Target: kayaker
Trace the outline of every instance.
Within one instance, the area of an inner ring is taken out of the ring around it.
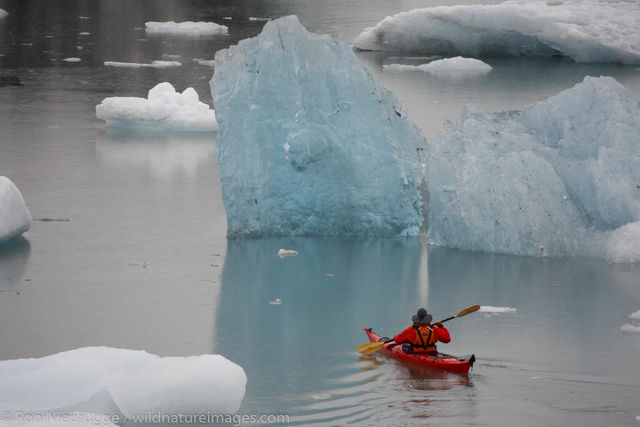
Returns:
[[[437,349],[436,344],[438,341],[444,343],[450,342],[450,335],[448,330],[443,326],[441,322],[437,322],[431,325],[432,317],[425,308],[420,308],[412,318],[413,325],[393,337],[395,343],[403,345],[402,349],[408,353],[430,353],[437,354]]]

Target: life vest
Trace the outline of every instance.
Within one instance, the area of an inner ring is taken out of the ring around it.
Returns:
[[[425,325],[421,326],[413,325],[416,332],[416,335],[412,343],[413,352],[417,353],[430,352],[436,351],[436,345],[437,339],[432,328]]]

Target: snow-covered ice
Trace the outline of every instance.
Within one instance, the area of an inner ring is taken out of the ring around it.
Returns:
[[[109,126],[131,128],[143,128],[149,130],[195,132],[211,132],[217,130],[217,125],[214,110],[204,103],[199,101],[199,96],[193,88],[187,88],[180,94],[169,82],[163,82],[158,84],[148,92],[148,98],[132,97],[113,97],[105,98],[96,108],[96,116],[106,121]]]
[[[462,75],[483,74],[491,71],[492,67],[488,64],[480,60],[472,58],[464,58],[459,56],[454,58],[448,58],[437,60],[427,63],[418,65],[394,64],[383,65],[383,69],[391,71],[420,71],[434,74],[449,75]]]
[[[43,413],[59,410],[85,412],[100,414],[122,415],[129,419],[150,413],[173,414],[233,414],[238,410],[244,396],[247,378],[243,369],[220,355],[205,355],[185,357],[161,357],[141,351],[103,347],[85,347],[35,359],[21,359],[0,361],[0,408],[14,412]]]
[[[228,27],[223,25],[212,22],[195,22],[191,21],[181,22],[170,21],[166,22],[155,22],[151,21],[145,23],[145,30],[147,34],[167,34],[185,36],[189,36],[222,35],[228,34]]]
[[[569,0],[553,3],[542,0],[514,0],[495,5],[475,5],[441,6],[423,9],[417,9],[387,17],[371,28],[366,29],[354,40],[354,48],[364,50],[400,51],[430,55],[483,57],[488,56],[535,55],[541,56],[562,55],[570,57],[579,62],[616,62],[630,64],[640,64],[640,3],[632,1],[617,2],[602,0]]]
[[[420,155],[426,143],[420,131],[407,117],[407,112],[394,95],[379,84],[359,61],[351,49],[325,36],[308,33],[294,15],[268,22],[259,36],[241,41],[238,45],[215,53],[216,67],[211,85],[219,128],[217,151],[229,237],[291,235],[376,236],[393,236],[417,233],[423,222],[423,176]]]
[[[0,176],[0,243],[4,242],[27,231],[30,227],[32,222],[32,218],[21,193],[12,181],[8,178],[4,176]]]
[[[155,60],[150,63],[135,63],[127,62],[109,61],[105,61],[104,64],[106,66],[118,67],[123,68],[152,68],[161,69],[165,68],[178,67],[182,65],[179,61],[171,61]]]
[[[473,106],[466,106],[457,125],[448,124],[446,130],[433,138],[427,148],[427,182],[429,194],[428,242],[437,245],[469,250],[540,256],[584,256],[604,258],[614,262],[640,262],[640,104],[626,88],[611,77],[586,77],[583,82],[542,102],[525,107],[522,111],[487,113]]]

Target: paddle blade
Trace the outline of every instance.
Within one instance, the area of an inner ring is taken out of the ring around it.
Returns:
[[[476,311],[480,309],[480,305],[476,305],[469,307],[461,311],[453,317],[461,317],[467,315]]]
[[[362,345],[357,348],[358,352],[365,355],[373,353],[379,350],[383,347],[385,343],[381,342],[374,342]]]

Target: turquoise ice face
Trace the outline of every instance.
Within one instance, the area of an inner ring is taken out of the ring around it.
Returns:
[[[292,235],[379,236],[416,235],[423,222],[423,164],[421,157],[426,141],[395,96],[379,84],[358,60],[350,48],[327,37],[307,32],[294,15],[267,23],[260,35],[216,54],[216,67],[211,86],[219,129],[217,152],[230,237]]]

